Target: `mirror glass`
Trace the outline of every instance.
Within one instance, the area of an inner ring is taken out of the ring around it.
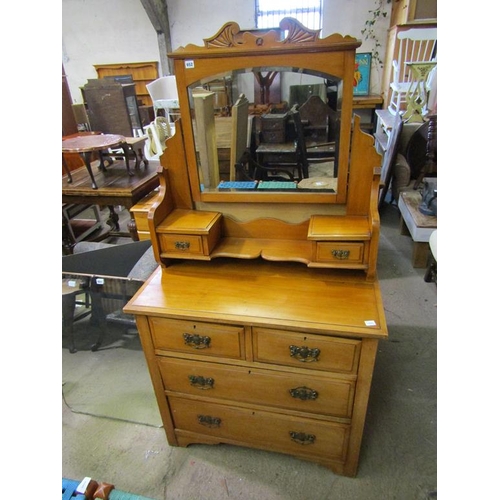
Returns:
[[[337,153],[339,149],[340,121],[342,97],[342,80],[331,75],[307,72],[295,67],[253,67],[248,69],[227,72],[210,76],[189,86],[188,92],[201,193],[258,190],[321,192],[335,193],[337,185]]]

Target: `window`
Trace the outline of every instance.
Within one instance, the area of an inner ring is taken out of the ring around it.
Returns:
[[[271,28],[279,27],[279,22],[285,17],[291,17],[295,18],[306,27],[310,29],[322,29],[322,6],[323,0],[256,0],[256,23],[258,29]]]

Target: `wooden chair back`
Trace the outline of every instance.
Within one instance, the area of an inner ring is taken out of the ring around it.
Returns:
[[[413,77],[410,69],[407,63],[416,62],[429,62],[433,60],[437,57],[437,28],[414,28],[406,31],[402,31],[397,34],[397,58],[393,62],[393,82],[404,83],[411,83]]]

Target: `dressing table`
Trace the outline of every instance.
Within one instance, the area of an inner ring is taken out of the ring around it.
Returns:
[[[174,60],[181,116],[159,162],[159,194],[147,215],[153,250],[159,267],[123,310],[134,314],[169,445],[176,446],[223,443],[289,454],[327,466],[336,473],[348,476],[356,475],[378,341],[388,335],[376,268],[380,223],[377,209],[381,158],[375,149],[373,137],[361,131],[359,117],[352,116],[352,80],[355,52],[361,41],[337,34],[320,39],[318,30],[309,30],[293,19],[284,18],[278,31],[241,31],[237,23],[229,22],[201,46],[187,45],[167,55]],[[192,90],[210,81],[227,77],[243,88],[248,73],[253,85],[254,71],[288,71],[281,81],[296,81],[307,73],[321,82],[331,75],[338,80],[342,95],[338,143],[338,170],[333,189],[302,192],[295,190],[221,190],[204,182],[193,130],[194,110]]]

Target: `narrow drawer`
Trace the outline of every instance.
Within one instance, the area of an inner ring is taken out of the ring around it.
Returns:
[[[159,234],[161,252],[173,254],[198,255],[203,255],[204,253],[202,236],[188,235],[182,234],[174,235]]]
[[[209,436],[230,442],[242,444],[246,443],[251,446],[291,454],[315,457],[326,457],[333,460],[344,461],[346,456],[350,429],[349,425],[329,422],[322,422],[307,418],[291,417],[281,414],[275,414],[271,412],[250,410],[212,403],[200,402],[170,396],[169,401],[176,430],[182,430]]]
[[[244,359],[244,327],[178,320],[163,318],[150,317],[149,322],[155,348],[169,351],[190,353],[194,354],[239,359]]]
[[[253,327],[254,361],[291,366],[315,370],[319,370],[349,374],[357,374],[361,345],[359,340],[320,336],[312,334],[292,332]]]
[[[347,263],[345,264],[361,263],[363,262],[364,248],[364,244],[356,242],[350,243],[324,242],[317,242],[317,248],[316,261],[321,262],[334,262],[340,264]]]
[[[351,417],[356,382],[349,380],[309,376],[293,373],[244,368],[211,363],[162,357],[157,357],[165,391],[230,400],[234,400],[273,407],[317,414],[321,414],[343,418]]]

